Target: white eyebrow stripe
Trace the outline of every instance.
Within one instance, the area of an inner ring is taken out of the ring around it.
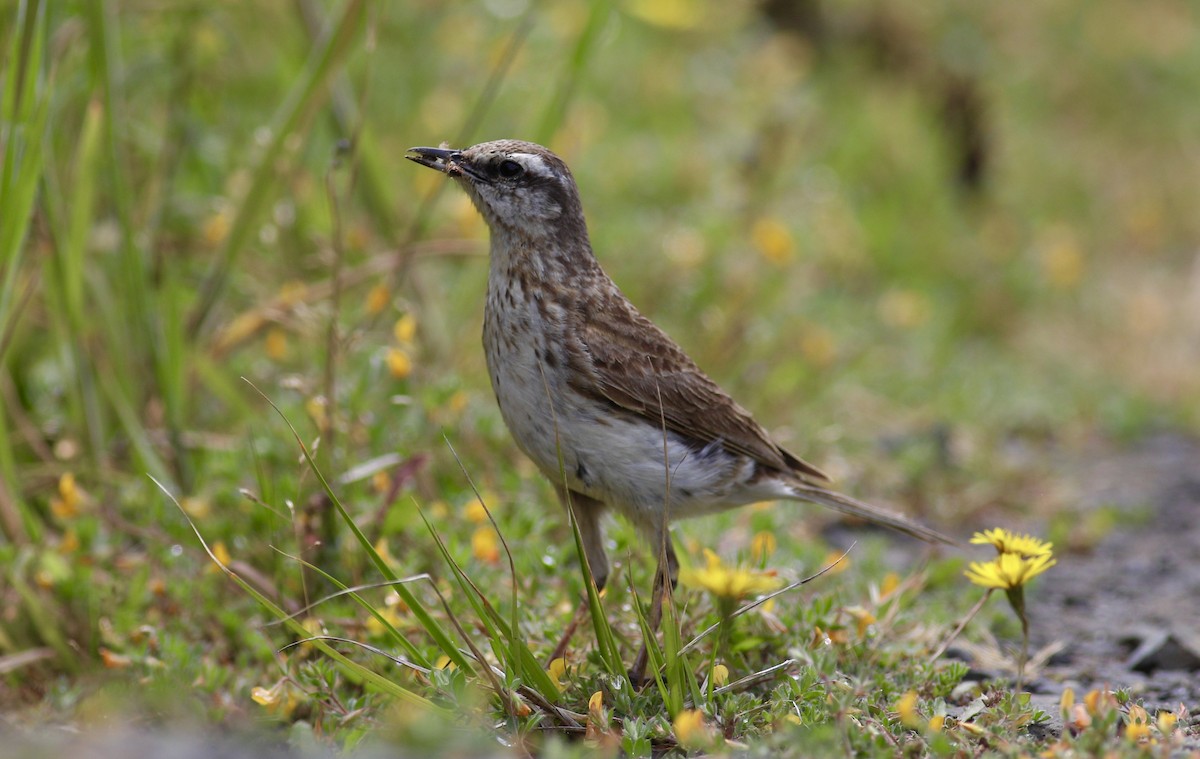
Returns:
[[[529,153],[511,153],[508,157],[521,163],[527,170],[539,175],[547,177],[554,177],[555,173],[542,157],[538,155]]]

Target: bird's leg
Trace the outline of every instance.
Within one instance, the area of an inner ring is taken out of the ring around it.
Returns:
[[[669,532],[664,528],[656,531],[656,544],[658,557],[649,618],[649,628],[652,634],[657,631],[661,623],[664,600],[666,595],[666,586],[668,579],[673,592],[678,582],[679,566]],[[629,674],[630,682],[635,687],[640,687],[646,681],[645,672],[648,660],[648,640],[644,640]]]
[[[600,525],[600,520],[604,510],[604,504],[596,499],[571,491],[560,490],[560,498],[565,508],[570,509],[574,516],[584,548],[584,552],[591,575],[598,591],[603,590],[607,581],[609,570],[608,560],[603,547],[603,535]],[[585,596],[559,640],[550,657],[550,661],[562,657],[578,626],[588,614],[590,608],[585,590]]]

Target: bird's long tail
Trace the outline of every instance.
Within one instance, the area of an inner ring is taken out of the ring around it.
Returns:
[[[954,539],[905,517],[824,488],[804,483],[791,483],[789,486],[795,498],[823,505],[844,514],[882,525],[889,528],[932,543],[938,542],[953,545],[959,543]]]

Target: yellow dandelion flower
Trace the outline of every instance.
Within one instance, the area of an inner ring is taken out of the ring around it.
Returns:
[[[485,563],[494,564],[499,562],[500,556],[499,543],[496,531],[489,526],[481,526],[475,530],[471,538],[472,552],[476,559]]]
[[[989,544],[995,547],[999,554],[1008,553],[1021,555],[1030,558],[1037,556],[1051,554],[1053,544],[1028,535],[1020,535],[1001,528],[995,528],[981,532],[976,532],[970,542],[974,544]]]
[[[753,594],[768,592],[781,586],[781,580],[774,575],[726,565],[715,552],[705,548],[706,568],[686,570],[680,574],[680,580],[686,585],[706,590],[723,599],[737,600]]]
[[[777,549],[777,538],[771,531],[760,531],[752,538],[750,551],[752,557],[755,562],[760,563],[765,562]]]
[[[392,347],[388,349],[386,356],[386,360],[389,372],[395,379],[402,380],[408,378],[411,374],[413,370],[413,362],[407,352],[399,348]]]
[[[677,714],[673,721],[673,730],[680,745],[687,749],[703,748],[709,744],[711,740],[710,732],[705,722],[703,713],[698,710],[684,709]]]
[[[411,344],[416,334],[417,322],[415,316],[410,313],[406,313],[399,318],[395,323],[393,329],[393,335],[397,342],[403,345]]]
[[[381,283],[374,286],[368,293],[365,306],[367,313],[373,316],[383,312],[390,303],[391,293],[386,285]]]
[[[1017,554],[1003,553],[994,560],[986,563],[972,562],[964,575],[973,583],[988,588],[1011,590],[1021,587],[1034,577],[1045,571],[1057,563],[1049,554],[1027,558]]]

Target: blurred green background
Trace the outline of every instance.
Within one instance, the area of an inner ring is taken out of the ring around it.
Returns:
[[[479,340],[486,271],[486,230],[461,193],[403,158],[406,147],[513,137],[543,142],[567,159],[581,188],[596,254],[623,291],[789,447],[834,474],[842,487],[959,532],[1001,518],[1042,526],[1074,506],[1054,462],[1123,444],[1151,431],[1200,428],[1200,105],[1200,13],[1192,3],[1053,0],[1036,3],[592,1],[12,2],[0,2],[3,95],[0,129],[0,655],[7,662],[3,705],[79,714],[97,707],[69,674],[93,673],[102,665],[201,684],[202,712],[242,714],[278,643],[245,624],[249,602],[207,564],[183,518],[147,475],[178,497],[201,531],[283,597],[305,598],[301,572],[271,544],[358,577],[364,560],[334,531],[291,435],[255,387],[290,418],[372,540],[384,540],[407,572],[436,562],[412,500],[439,519],[451,548],[484,572],[498,559],[469,507],[475,500],[447,440],[497,513],[506,538],[543,573],[545,614],[560,614],[580,587],[566,529],[551,491],[511,444],[490,395]],[[745,552],[753,532],[771,530],[799,556],[822,557],[813,511],[783,506],[688,523],[685,543]],[[616,527],[618,553],[641,550],[628,529]]]

